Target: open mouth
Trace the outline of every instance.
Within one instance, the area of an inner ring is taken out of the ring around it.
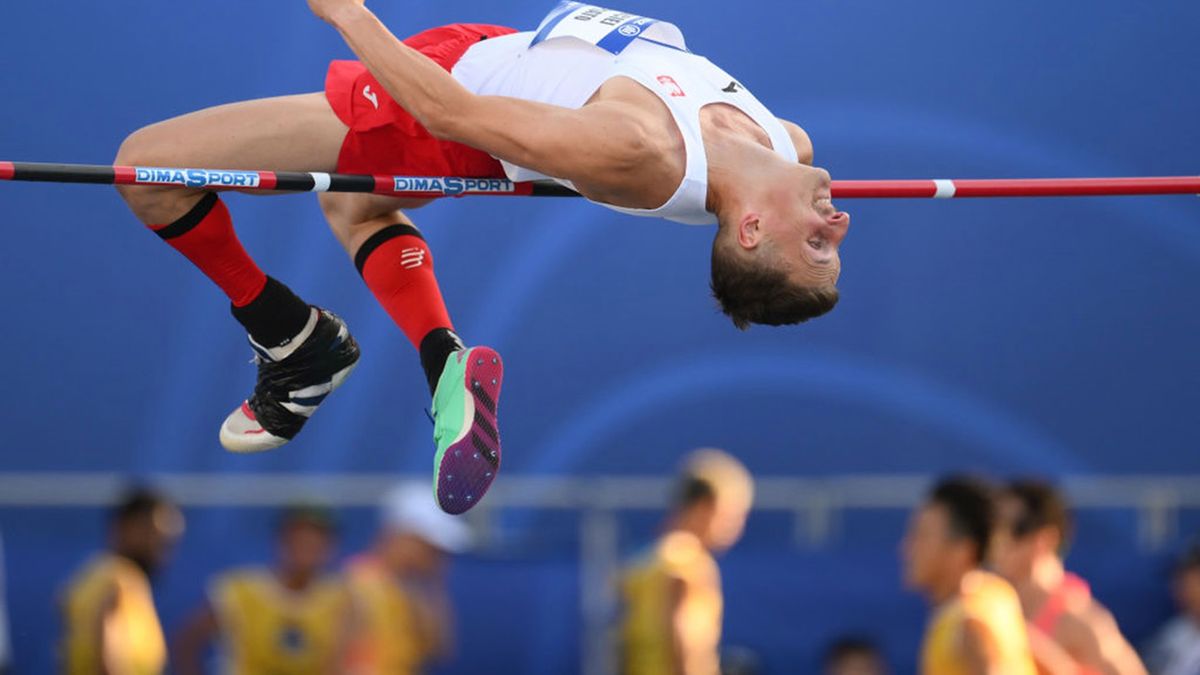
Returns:
[[[814,209],[819,213],[830,218],[838,212],[833,204],[831,194],[818,197],[813,203]]]

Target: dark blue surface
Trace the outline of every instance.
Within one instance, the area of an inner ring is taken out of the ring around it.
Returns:
[[[434,251],[445,294],[464,337],[499,348],[508,363],[503,415],[506,472],[546,474],[661,473],[692,445],[728,446],[761,475],[940,471],[963,467],[1022,473],[1195,473],[1200,331],[1200,201],[1178,198],[941,202],[843,202],[856,221],[844,250],[843,303],[833,315],[801,328],[736,333],[706,297],[709,230],[633,219],[578,202],[477,200],[438,204],[415,215]],[[0,284],[7,320],[1,343],[6,359],[0,470],[422,472],[430,462],[425,389],[412,349],[371,300],[308,197],[228,200],[246,245],[268,271],[346,318],[364,348],[363,366],[292,446],[269,455],[235,458],[216,445],[217,425],[252,383],[248,350],[219,293],[134,221],[110,189],[0,184]],[[691,3],[688,15],[666,0],[629,3],[629,10],[678,22],[692,47],[736,75],[778,114],[808,128],[820,163],[842,178],[1200,174],[1198,3],[1180,0],[1141,5],[1111,0],[1088,3],[835,2]],[[58,0],[0,6],[0,159],[107,163],[125,134],[146,123],[216,103],[320,89],[327,60],[348,55],[336,34],[293,3],[85,3]],[[810,555],[750,542],[727,558],[730,639],[760,649],[775,674],[815,655],[836,604],[846,625],[888,614],[888,648],[898,660],[912,658],[920,604],[896,591],[893,551],[902,521],[874,525],[845,532],[844,548]],[[464,592],[489,588],[489,574],[527,592],[521,622],[504,596],[473,604],[462,620],[480,642],[465,645],[459,673],[495,654],[510,672],[561,672],[577,661],[575,562],[567,550],[523,562],[466,561],[455,575]],[[21,672],[47,672],[47,594],[97,541],[97,514],[72,510],[3,510],[13,583],[9,585]],[[1164,612],[1152,563],[1133,554],[1131,523],[1114,513],[1093,531],[1118,535],[1079,546],[1080,563],[1120,608],[1122,621],[1145,631]],[[201,574],[267,549],[221,550],[214,542],[257,533],[240,512],[201,512],[163,591],[164,615],[174,618],[199,592]],[[455,20],[533,27],[552,3],[376,3],[379,14],[401,35]],[[870,582],[825,583],[845,569],[861,570]]]

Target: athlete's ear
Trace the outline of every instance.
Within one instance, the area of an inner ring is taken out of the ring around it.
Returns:
[[[738,244],[743,248],[747,250],[753,250],[760,244],[764,236],[760,214],[753,212],[749,212],[742,216],[738,222],[736,232]]]

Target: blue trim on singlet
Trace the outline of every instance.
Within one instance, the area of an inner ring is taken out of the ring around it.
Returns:
[[[560,5],[561,11],[548,21],[542,29],[538,32],[530,43],[530,47],[538,44],[544,40],[565,18],[578,8],[581,3],[573,2],[565,2]]]
[[[638,16],[628,20],[612,30],[606,36],[596,43],[597,46],[613,54],[619,54],[626,48],[646,30],[655,23],[658,23],[656,19]]]
[[[640,36],[637,38],[643,41],[663,47],[686,53],[691,53],[690,50],[666,43]]]

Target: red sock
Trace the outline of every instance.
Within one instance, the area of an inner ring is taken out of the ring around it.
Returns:
[[[186,257],[225,292],[235,307],[245,306],[257,297],[266,285],[267,277],[250,257],[236,237],[228,210],[216,194],[209,192],[186,214],[171,224],[150,226],[161,238]]]
[[[423,338],[438,328],[453,330],[433,269],[433,261],[429,248],[417,229],[409,225],[393,225],[376,232],[359,249],[355,257],[355,263],[366,284],[379,302],[416,348],[420,351]]]

